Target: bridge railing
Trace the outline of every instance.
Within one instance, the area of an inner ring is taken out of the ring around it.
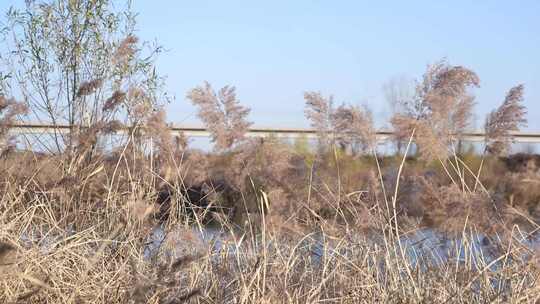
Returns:
[[[252,127],[247,133],[247,137],[265,137],[272,136],[282,138],[296,138],[300,137],[311,138],[317,138],[317,133],[314,129],[300,128],[280,128],[258,127]],[[10,134],[42,134],[47,133],[51,134],[58,133],[68,133],[72,127],[68,125],[28,124],[18,124],[10,127]],[[195,126],[177,126],[171,125],[170,127],[172,134],[177,134],[182,133],[190,137],[210,137],[210,132],[203,127]],[[512,134],[516,143],[540,143],[540,133],[536,132],[515,132],[510,134]],[[480,142],[484,141],[485,136],[484,132],[474,131],[472,132],[467,132],[462,135],[462,140],[470,142]],[[386,142],[392,139],[393,132],[386,130],[380,130],[376,132],[377,141],[382,142]],[[125,133],[127,129],[118,131],[119,134]]]

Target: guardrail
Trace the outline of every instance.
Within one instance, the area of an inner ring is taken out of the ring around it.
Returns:
[[[247,137],[265,137],[272,136],[282,138],[296,138],[300,137],[313,138],[317,138],[317,133],[314,129],[294,128],[271,128],[253,127],[247,133]],[[72,128],[68,125],[27,124],[17,124],[10,127],[10,133],[15,134],[67,133]],[[177,126],[171,125],[170,128],[173,134],[183,133],[187,136],[192,137],[210,137],[210,132],[203,127],[193,126]],[[514,137],[514,141],[518,143],[540,143],[540,133],[515,132],[511,133]],[[464,141],[477,142],[483,142],[486,135],[482,132],[466,132],[462,137]],[[393,132],[384,130],[376,131],[377,141],[384,142],[392,138]]]

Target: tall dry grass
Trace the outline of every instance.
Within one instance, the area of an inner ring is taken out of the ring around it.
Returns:
[[[24,104],[0,95],[0,303],[475,303],[534,303],[540,301],[540,253],[533,243],[540,230],[540,194],[535,189],[540,180],[540,160],[530,155],[507,156],[462,154],[456,145],[470,121],[474,99],[472,91],[480,82],[473,70],[441,61],[428,67],[413,98],[403,98],[393,121],[400,144],[407,143],[404,155],[379,156],[370,109],[345,104],[335,107],[333,99],[318,92],[305,92],[306,116],[319,135],[318,150],[290,145],[275,138],[247,139],[249,109],[240,103],[233,86],[215,91],[207,82],[187,94],[212,137],[214,152],[193,150],[184,136],[172,137],[158,93],[159,77],[153,72],[152,55],[145,59],[138,39],[133,33],[132,15],[112,13],[119,23],[109,24],[103,17],[112,3],[101,1],[50,2],[40,6],[28,1],[25,14],[11,14],[15,48],[12,63],[34,61],[37,68],[25,71],[37,79],[30,108],[56,123],[67,121],[73,126],[67,136],[54,134],[55,143],[43,152],[18,150],[9,140],[9,129],[26,110]],[[486,151],[496,152],[509,145],[512,132],[525,122],[522,85],[511,89],[501,107],[488,116]],[[65,76],[58,87],[50,87],[49,62],[61,62]],[[79,33],[85,47],[69,48],[79,22],[93,26],[91,31]],[[54,51],[55,36],[67,42],[59,53]],[[48,97],[50,89],[69,92],[57,94],[57,101]],[[105,145],[103,139],[116,136],[120,139]],[[26,87],[19,88],[31,97],[33,92]],[[65,107],[68,113],[58,113],[53,109]],[[26,52],[24,47],[34,47],[37,53]],[[105,37],[100,29],[112,26]],[[421,154],[411,154],[413,144]],[[17,72],[26,66],[10,66]],[[65,51],[74,57],[66,62]],[[127,27],[119,38],[121,24]]]
[[[218,153],[205,153],[177,143],[169,132],[164,111],[141,113],[139,124],[130,128],[128,141],[109,153],[97,149],[89,162],[65,171],[63,156],[14,151],[4,155],[0,162],[2,168],[0,206],[0,299],[7,303],[298,303],[470,303],[474,302],[533,303],[539,300],[539,249],[530,244],[539,231],[538,196],[531,191],[530,183],[538,181],[538,167],[531,156],[500,158],[485,156],[487,176],[506,176],[502,179],[482,178],[477,192],[456,181],[463,177],[447,168],[470,169],[464,183],[471,184],[479,181],[466,163],[480,162],[481,156],[461,156],[439,163],[408,156],[379,156],[375,154],[356,154],[350,149],[336,144],[332,149],[299,152],[276,139],[248,140],[240,137]],[[368,146],[373,145],[369,114],[354,107],[342,106],[333,113],[345,123],[332,125],[332,130],[341,141],[351,135]],[[216,230],[220,232],[212,240],[200,236]],[[75,150],[78,159],[86,159],[86,149]]]
[[[403,231],[397,234],[389,229],[384,209],[373,207],[347,225],[325,221],[315,230],[308,232],[290,225],[277,227],[268,222],[275,210],[262,194],[258,203],[270,206],[256,219],[252,217],[253,230],[223,230],[224,235],[215,240],[202,241],[192,229],[176,226],[167,229],[165,238],[151,256],[144,256],[148,233],[147,226],[151,220],[151,207],[145,200],[133,202],[109,211],[108,216],[80,231],[61,229],[62,224],[47,201],[37,201],[31,206],[2,211],[0,237],[2,301],[9,303],[27,302],[72,303],[303,303],[327,302],[338,303],[418,303],[423,302],[454,303],[498,302],[511,303],[533,303],[538,300],[540,267],[538,254],[525,245],[519,230],[504,240],[490,237],[490,247],[478,247],[477,230],[467,223],[461,227],[460,238],[449,242],[444,250],[427,246],[405,247],[406,254],[402,256],[399,241],[415,233],[422,235],[420,230]],[[360,230],[367,215],[372,220],[370,233]],[[23,193],[11,193],[8,198],[13,205]],[[130,204],[141,204],[134,209]],[[115,196],[111,200],[121,199]]]

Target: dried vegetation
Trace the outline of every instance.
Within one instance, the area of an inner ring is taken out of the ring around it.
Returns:
[[[306,116],[320,136],[315,153],[300,140],[294,145],[275,138],[247,138],[249,109],[239,104],[234,87],[227,86],[215,92],[208,82],[190,91],[187,96],[199,110],[199,117],[211,133],[215,151],[206,153],[189,147],[187,138],[171,134],[150,64],[140,58],[139,40],[130,33],[93,52],[101,53],[108,68],[82,78],[73,77],[77,86],[69,84],[68,113],[58,113],[51,104],[20,103],[0,95],[0,133],[2,154],[0,164],[0,301],[4,303],[467,303],[480,302],[511,303],[534,303],[540,300],[540,251],[532,244],[540,229],[540,159],[533,155],[502,155],[509,147],[512,133],[525,123],[522,85],[512,88],[501,107],[486,118],[486,154],[463,153],[457,146],[470,121],[474,100],[471,89],[479,85],[479,77],[471,70],[442,61],[429,66],[412,99],[402,99],[392,120],[399,143],[409,142],[403,154],[378,156],[373,120],[369,109],[346,104],[334,108],[333,99],[318,92],[305,92]],[[25,104],[33,111],[37,106],[53,122],[69,122],[72,127],[68,135],[56,134],[43,152],[7,149],[9,129],[27,110]],[[81,18],[94,18],[93,10],[79,16],[77,3],[88,3],[87,10],[100,1],[69,1],[68,11]],[[50,6],[34,7],[29,0],[28,9],[55,15]],[[105,138],[119,138],[104,145]],[[68,65],[66,72],[77,67]]]

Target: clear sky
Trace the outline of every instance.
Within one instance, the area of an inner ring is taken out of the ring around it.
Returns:
[[[158,61],[158,70],[168,77],[167,88],[177,98],[168,108],[169,121],[177,123],[196,123],[195,110],[184,96],[189,89],[207,80],[215,87],[231,84],[236,86],[238,95],[242,103],[252,108],[251,119],[259,126],[303,127],[308,125],[303,114],[303,92],[307,90],[319,90],[325,94],[333,94],[338,102],[370,105],[379,122],[387,119],[389,111],[383,97],[382,85],[391,78],[402,75],[415,78],[420,78],[427,65],[445,57],[453,64],[466,66],[477,72],[481,80],[481,88],[475,91],[477,98],[477,128],[482,125],[485,113],[499,105],[510,87],[523,82],[526,87],[526,104],[528,108],[529,130],[540,131],[540,1],[311,1],[305,0],[283,1],[219,1],[135,0],[135,9],[139,14],[138,21],[139,35],[142,40],[156,40],[168,50]],[[22,0],[2,0],[2,8]]]

